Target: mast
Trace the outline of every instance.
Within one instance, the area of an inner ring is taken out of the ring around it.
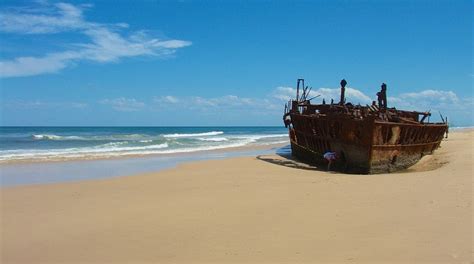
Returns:
[[[342,79],[340,83],[341,87],[340,101],[339,104],[342,105],[345,103],[345,86],[347,85],[347,81],[344,79]]]
[[[304,79],[297,79],[297,90],[296,99],[299,103],[299,93],[300,81],[302,84],[303,89],[304,87]]]

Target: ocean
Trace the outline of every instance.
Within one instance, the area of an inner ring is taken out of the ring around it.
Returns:
[[[232,147],[255,146],[288,143],[287,130],[283,127],[0,127],[0,163],[20,161],[47,161],[97,159],[131,156],[160,155],[179,153],[189,153],[220,149],[224,150]]]

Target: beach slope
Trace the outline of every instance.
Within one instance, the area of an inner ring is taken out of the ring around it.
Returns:
[[[450,134],[435,155],[428,156],[407,172],[375,175],[347,175],[316,170],[275,155],[187,163],[166,171],[135,176],[57,184],[24,186],[1,189],[1,263],[229,263],[302,263],[306,262],[403,263],[462,263],[472,261],[473,244],[472,240],[473,130]]]

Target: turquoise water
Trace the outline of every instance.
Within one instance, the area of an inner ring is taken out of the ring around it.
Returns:
[[[126,156],[163,155],[178,153],[188,153],[236,147],[266,145],[288,142],[287,130],[283,127],[0,127],[0,163],[15,161],[45,161],[106,158]]]

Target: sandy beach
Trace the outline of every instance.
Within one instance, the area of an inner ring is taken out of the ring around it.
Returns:
[[[419,163],[406,172],[374,175],[348,175],[318,170],[275,155],[244,157],[186,163],[165,171],[134,176],[66,183],[1,188],[1,263],[470,263],[473,259],[473,190],[473,152],[474,130],[465,130],[451,133],[434,155],[424,157]]]

